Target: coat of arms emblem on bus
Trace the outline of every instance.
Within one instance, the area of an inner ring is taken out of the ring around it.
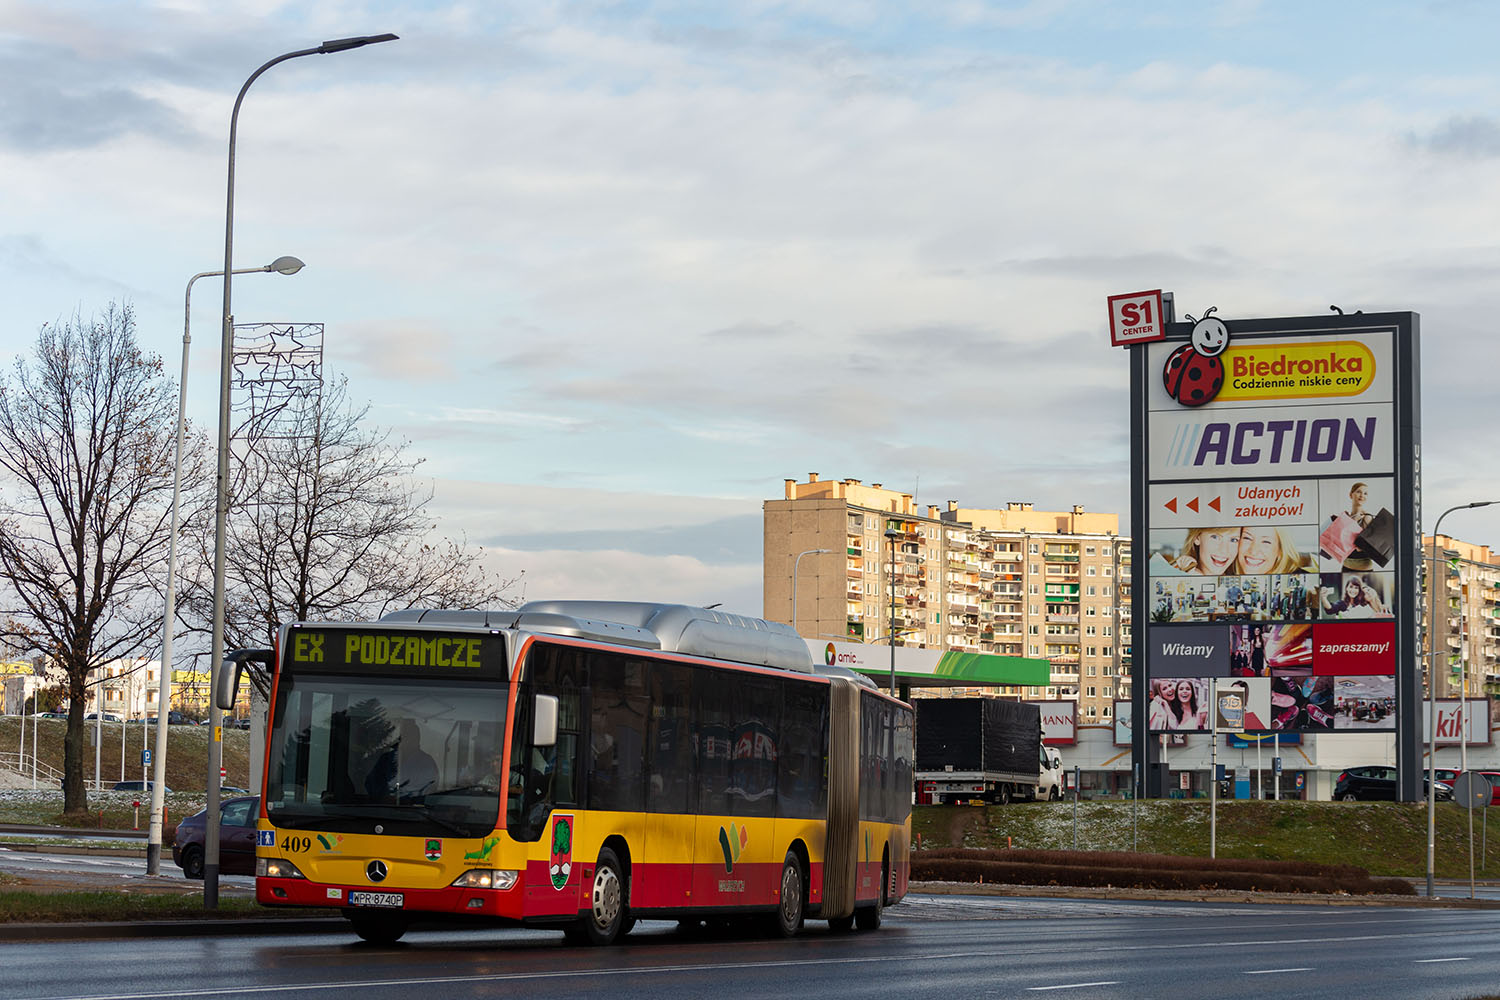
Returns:
[[[557,815],[554,819],[549,868],[551,883],[556,890],[562,890],[568,883],[571,871],[572,829],[573,816],[569,815]]]
[[[721,826],[719,832],[719,842],[725,858],[726,873],[732,873],[733,863],[739,859],[743,848],[748,842],[748,833],[746,828],[739,828],[732,822],[727,830]]]

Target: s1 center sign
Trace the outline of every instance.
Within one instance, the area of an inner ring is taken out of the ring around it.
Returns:
[[[1168,324],[1165,340],[1131,347],[1134,464],[1135,686],[1139,735],[1210,730],[1210,678],[1242,697],[1246,730],[1294,733],[1397,731],[1398,765],[1415,758],[1419,698],[1411,665],[1417,661],[1417,594],[1420,547],[1417,371],[1418,316],[1408,313],[1246,320],[1225,319],[1210,312],[1200,320]]]

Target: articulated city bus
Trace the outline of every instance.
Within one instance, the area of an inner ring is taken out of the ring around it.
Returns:
[[[362,939],[393,942],[417,919],[493,920],[559,928],[572,939],[608,945],[640,919],[713,920],[755,917],[789,937],[811,916],[839,929],[879,927],[883,908],[905,896],[909,867],[913,736],[912,709],[848,670],[813,663],[803,640],[788,626],[696,608],[626,602],[531,602],[518,610],[495,612],[400,612],[373,623],[300,623],[282,627],[274,653],[270,720],[257,852],[257,898],[263,905],[339,907]]]

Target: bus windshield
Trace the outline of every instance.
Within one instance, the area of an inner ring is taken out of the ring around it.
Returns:
[[[493,831],[498,821],[507,693],[503,683],[431,678],[359,677],[283,672],[278,687],[268,760],[266,803],[269,819],[279,827],[394,835],[480,837]]]

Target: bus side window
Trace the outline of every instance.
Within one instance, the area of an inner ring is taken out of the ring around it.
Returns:
[[[827,689],[810,684],[790,682],[785,685],[782,721],[777,750],[778,777],[777,786],[777,816],[783,818],[814,818],[823,814],[822,791],[823,772],[822,747],[822,718],[826,713]]]
[[[643,661],[610,653],[595,653],[590,658],[590,697],[588,807],[594,809],[633,812],[643,810],[645,801],[644,772],[648,703],[645,685],[645,665]]]
[[[647,811],[664,813],[689,813],[696,809],[696,764],[690,728],[694,668],[681,664],[658,664],[652,668],[650,683],[650,717],[647,729]]]

